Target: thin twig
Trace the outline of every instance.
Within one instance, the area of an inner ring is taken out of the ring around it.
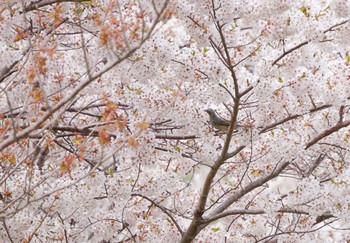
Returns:
[[[175,225],[178,230],[182,236],[183,234],[183,232],[180,226],[174,218],[168,211],[168,210],[157,203],[153,200],[146,196],[136,193],[135,194],[131,194],[131,196],[137,196],[143,198],[147,200],[160,209],[168,216]]]
[[[324,131],[316,137],[309,142],[307,144],[305,148],[305,150],[306,150],[315,144],[322,139],[328,136],[337,131],[350,125],[350,120],[347,121],[343,122],[341,122],[337,123],[337,124],[329,129],[328,129]]]

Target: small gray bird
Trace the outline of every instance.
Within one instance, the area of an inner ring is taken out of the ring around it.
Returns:
[[[210,109],[204,110],[209,114],[210,118],[210,124],[215,128],[221,131],[222,131],[226,132],[228,129],[230,125],[230,121],[223,119],[217,116],[215,111],[213,109],[209,108]]]

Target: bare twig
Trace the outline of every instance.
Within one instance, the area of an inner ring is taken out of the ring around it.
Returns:
[[[229,91],[223,84],[219,83],[219,86],[225,89],[229,94],[233,100],[234,102],[235,98],[234,95],[233,96],[232,92]]]
[[[17,61],[13,62],[9,67],[6,66],[0,70],[0,83],[1,83],[8,77],[13,73],[19,71],[16,69],[12,70],[19,61]]]
[[[7,236],[10,242],[12,243],[15,241],[13,241],[7,226],[5,220],[3,220],[3,225],[5,229]]]
[[[156,139],[161,139],[178,140],[183,140],[194,139],[199,138],[195,135],[155,135]]]
[[[325,154],[321,153],[317,159],[313,162],[306,174],[305,177],[309,177],[313,172],[319,165],[324,159],[325,158]]]
[[[287,55],[296,50],[309,43],[311,41],[305,41],[292,48],[288,50],[283,52],[283,54],[278,57],[272,64],[272,66],[273,66],[279,61]]]
[[[277,58],[272,64],[273,67],[279,61],[287,55],[296,50],[300,48],[305,45],[309,44],[312,41],[310,40],[306,41],[305,41],[288,50],[289,51],[284,51],[282,55]],[[330,31],[333,31],[334,28],[342,25],[349,22],[350,20],[346,20],[334,25],[327,29],[323,32],[324,34]]]
[[[309,142],[307,144],[305,148],[305,150],[306,150],[315,144],[322,139],[341,129],[346,127],[350,125],[350,120],[343,122],[339,122],[334,126],[329,129],[326,130],[313,139]]]
[[[275,169],[269,174],[257,180],[252,182],[238,191],[232,196],[227,199],[222,203],[212,212],[210,214],[207,218],[216,217],[225,210],[236,201],[240,199],[240,198],[256,188],[261,186],[272,179],[278,176],[290,163],[291,162],[284,162],[278,165],[277,165]]]
[[[176,227],[181,235],[183,235],[183,232],[180,226],[175,219],[168,211],[168,210],[157,203],[153,200],[146,196],[136,193],[135,194],[131,194],[131,196],[137,196],[143,198],[147,200],[160,209],[169,217]]]
[[[337,27],[347,23],[350,21],[350,19],[348,19],[332,26],[323,32],[324,33],[326,33],[330,31],[333,31],[335,27]]]
[[[284,123],[297,118],[301,116],[302,115],[297,114],[296,115],[292,115],[280,120],[281,121],[278,121],[269,125],[262,129],[259,133],[260,134],[267,132],[276,127]]]

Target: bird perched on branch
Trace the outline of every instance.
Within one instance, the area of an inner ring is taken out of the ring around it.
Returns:
[[[230,121],[224,119],[219,117],[214,110],[209,108],[210,109],[204,110],[209,114],[210,120],[210,124],[215,128],[221,131],[222,131],[226,132],[228,129],[230,125]]]

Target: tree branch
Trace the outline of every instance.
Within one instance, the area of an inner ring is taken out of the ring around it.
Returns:
[[[281,120],[271,124],[262,129],[259,133],[260,134],[270,131],[271,129],[276,127],[284,123],[297,118],[306,114],[311,113],[325,109],[330,107],[333,105],[323,105],[319,107],[315,107],[309,110],[310,111],[303,114],[299,114],[291,115]]]
[[[323,32],[324,33],[326,33],[330,31],[333,31],[334,28],[342,25],[349,22],[350,20],[350,19],[348,19],[332,26]]]
[[[284,51],[282,55],[277,58],[272,64],[273,67],[279,61],[287,55],[295,50],[300,48],[305,45],[309,44],[311,41],[310,39],[309,41],[305,41],[290,49],[288,51]],[[334,28],[338,26],[340,26],[350,21],[349,19],[348,19],[332,26],[324,31],[323,32],[324,34],[330,31],[333,31]]]
[[[206,177],[194,212],[194,217],[189,227],[188,227],[181,240],[181,243],[185,243],[190,242],[194,239],[201,229],[200,227],[203,213],[205,212],[205,208],[209,193],[214,179],[218,171],[225,161],[227,157],[228,150],[230,145],[233,133],[236,127],[238,114],[239,110],[240,101],[238,80],[232,64],[230,53],[227,45],[226,40],[223,29],[222,29],[224,25],[219,22],[215,12],[221,7],[220,5],[217,9],[215,6],[214,0],[211,1],[213,11],[211,12],[214,23],[219,35],[223,51],[221,51],[216,43],[210,38],[209,39],[218,57],[222,62],[228,69],[231,75],[233,83],[234,90],[233,107],[233,111],[231,115],[230,125],[227,132],[225,141],[220,155],[214,163]]]
[[[272,179],[278,176],[290,163],[291,162],[284,162],[283,164],[277,165],[275,169],[268,175],[250,183],[250,184],[245,187],[241,189],[232,196],[227,199],[216,208],[208,217],[209,218],[214,217],[218,214],[221,213],[238,200],[243,196],[247,194],[253,190],[261,186]]]
[[[292,48],[287,51],[284,51],[283,54],[278,57],[272,64],[273,67],[278,61],[279,61],[287,55],[292,52],[296,50],[309,43],[311,41],[307,41],[303,42]]]
[[[90,0],[38,0],[34,2],[30,2],[28,5],[25,5],[24,10],[24,12],[28,12],[45,6],[52,5],[56,3],[71,2],[76,3],[92,1]]]
[[[228,210],[224,212],[218,214],[212,217],[203,219],[202,223],[208,225],[206,224],[210,224],[212,222],[225,217],[235,215],[259,215],[268,213],[264,210],[260,209],[251,210],[247,209],[234,209],[232,210]],[[276,211],[278,213],[285,213],[298,214],[309,215],[309,212],[298,210],[291,209],[287,208],[283,208]]]
[[[8,77],[13,73],[19,71],[17,70],[18,69],[12,70],[19,61],[15,61],[8,67],[6,66],[0,70],[0,83],[1,83]]]
[[[350,120],[343,122],[339,122],[334,126],[327,130],[326,130],[320,134],[308,143],[307,144],[305,148],[305,150],[312,146],[322,139],[341,129],[350,125]]]
[[[225,160],[226,160],[235,156],[245,148],[247,146],[243,146],[243,145],[237,148],[237,149],[230,153],[227,153],[226,156]]]
[[[195,135],[156,135],[155,138],[157,139],[161,139],[178,140],[183,140],[194,139],[199,138]]]
[[[146,196],[136,193],[135,194],[131,194],[131,196],[137,196],[145,199],[150,202],[157,207],[169,217],[176,227],[180,233],[182,236],[183,234],[183,232],[180,226],[174,218],[167,210],[167,209],[161,206],[153,200]]]
[[[324,159],[325,158],[325,154],[321,153],[318,158],[314,161],[306,174],[305,177],[309,177],[312,173],[319,165]]]
[[[277,126],[282,124],[286,122],[297,118],[301,116],[302,115],[297,114],[296,115],[292,115],[285,118],[281,120],[271,124],[262,129],[259,133],[260,134],[267,132],[273,128],[277,127]]]

